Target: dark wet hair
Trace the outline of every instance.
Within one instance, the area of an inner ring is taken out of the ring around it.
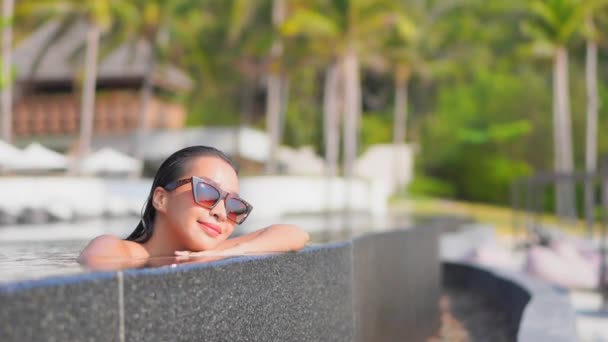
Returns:
[[[156,210],[152,204],[154,191],[159,186],[164,188],[169,183],[178,180],[186,173],[186,169],[192,160],[201,157],[215,157],[224,161],[230,165],[238,174],[237,168],[233,161],[222,152],[215,148],[207,146],[190,146],[177,151],[171,155],[162,163],[157,171],[142,213],[140,221],[133,232],[125,240],[143,243],[149,240],[153,233],[154,227],[153,225],[156,213]]]

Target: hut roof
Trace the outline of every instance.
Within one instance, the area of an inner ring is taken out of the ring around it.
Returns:
[[[35,82],[61,82],[74,80],[83,62],[83,58],[74,58],[85,44],[86,38],[87,26],[84,20],[73,25],[53,43],[49,47],[46,53],[42,54],[46,44],[61,30],[59,21],[50,21],[21,42],[14,50],[14,64],[18,73],[17,80],[22,81],[31,80]],[[150,47],[141,39],[136,41],[124,43],[100,59],[97,72],[98,82],[131,79],[143,79],[147,57],[150,52]],[[192,81],[182,70],[170,65],[159,65],[153,72],[153,82],[156,86],[171,89],[184,90],[191,89]],[[42,56],[37,67],[36,66],[37,56]]]

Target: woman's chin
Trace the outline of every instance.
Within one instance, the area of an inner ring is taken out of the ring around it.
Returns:
[[[199,237],[196,239],[196,243],[189,244],[190,251],[208,251],[216,249],[220,243],[224,239],[212,238],[208,236],[203,236],[205,237]],[[191,240],[192,243],[195,240]]]

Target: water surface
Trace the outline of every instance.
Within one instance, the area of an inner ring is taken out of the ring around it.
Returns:
[[[100,219],[87,221],[67,222],[39,225],[26,225],[0,226],[0,283],[39,278],[55,275],[62,275],[91,272],[76,262],[76,257],[91,239],[102,234],[110,234],[125,238],[139,222],[136,217],[120,219]],[[236,229],[235,235],[246,233],[276,222],[295,224],[307,230],[311,235],[311,243],[322,243],[347,239],[355,234],[409,225],[406,217],[395,215],[388,215],[382,218],[373,218],[366,214],[352,213],[348,215],[337,213],[335,214],[320,214],[292,215],[279,219],[253,220]],[[152,264],[161,265],[171,264],[171,260],[160,258]]]

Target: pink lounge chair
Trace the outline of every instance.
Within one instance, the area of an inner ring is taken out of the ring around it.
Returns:
[[[506,248],[502,245],[494,241],[486,241],[478,246],[468,254],[465,258],[466,261],[477,263],[481,265],[498,268],[504,268],[511,269],[516,268],[516,263],[513,254]]]
[[[526,262],[524,267],[524,271],[532,275],[552,283],[566,288],[575,289],[592,289],[597,288],[599,279],[599,269],[582,255],[573,243],[566,241],[557,241],[552,243],[550,248],[539,246],[532,246],[528,252]]]

